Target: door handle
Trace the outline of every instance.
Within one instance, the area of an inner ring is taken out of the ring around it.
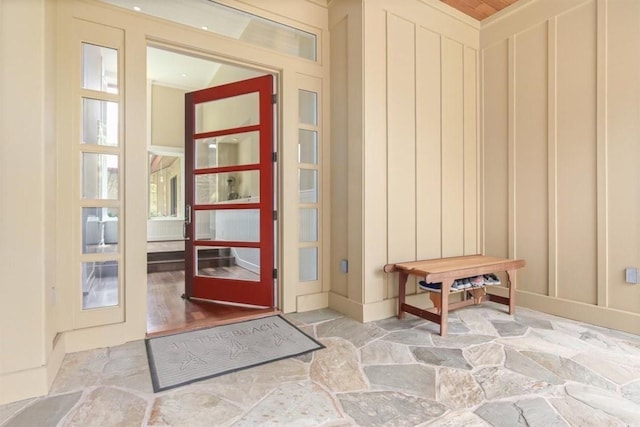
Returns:
[[[191,223],[191,219],[192,211],[191,206],[187,204],[186,206],[185,204],[185,219],[183,223],[183,237],[185,240],[188,239],[187,234],[187,225]]]

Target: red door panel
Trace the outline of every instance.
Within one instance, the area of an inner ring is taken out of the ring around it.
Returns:
[[[271,307],[275,305],[274,298],[273,145],[273,76],[269,75],[189,93],[185,96],[185,199],[186,204],[185,285],[185,296],[206,299]]]

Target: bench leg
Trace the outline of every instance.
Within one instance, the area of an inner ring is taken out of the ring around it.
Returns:
[[[449,299],[449,295],[453,281],[452,279],[442,281],[441,294],[441,302],[440,325],[440,335],[444,337],[448,332],[448,319]]]
[[[506,270],[509,290],[509,314],[512,315],[515,313],[515,302],[516,280],[516,270]]]
[[[406,294],[406,283],[409,275],[405,272],[399,271],[399,281],[398,310],[398,319],[403,319],[405,314],[402,308],[405,302]]]
[[[436,309],[436,313],[440,316],[442,308],[442,302],[441,296],[439,293],[433,292],[429,292],[429,297],[433,304]]]

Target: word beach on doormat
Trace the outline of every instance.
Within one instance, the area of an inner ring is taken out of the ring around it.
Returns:
[[[243,369],[290,357],[301,355],[325,347],[301,331],[279,315],[263,318],[160,337],[150,338],[145,340],[154,391],[157,392]]]

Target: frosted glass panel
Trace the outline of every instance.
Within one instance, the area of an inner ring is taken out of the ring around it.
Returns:
[[[223,279],[233,279],[258,282],[260,279],[260,249],[256,248],[243,248],[218,246],[214,247],[200,246],[196,248],[197,276],[212,277]]]
[[[118,93],[118,50],[86,43],[82,43],[82,87],[86,89],[111,93]]]
[[[298,159],[299,163],[304,163],[317,164],[317,149],[318,151],[317,142],[317,132],[301,129],[299,130]]]
[[[300,203],[318,203],[317,191],[318,171],[311,169],[299,169],[299,187]]]
[[[299,279],[301,282],[308,281],[313,281],[318,280],[318,247],[313,247],[309,248],[299,248]]]
[[[180,13],[176,13],[173,7],[167,7],[168,0],[156,0],[154,1],[144,1],[140,12],[196,28],[201,31],[208,31],[228,37],[284,53],[315,61],[317,54],[317,43],[315,35],[298,29],[211,1],[178,1]],[[106,2],[130,9],[134,3],[130,0],[101,0]]]
[[[259,92],[252,92],[247,94],[196,104],[195,111],[196,133],[212,132],[217,130],[230,129],[247,126],[255,125],[259,123]]]
[[[304,242],[314,242],[318,240],[318,210],[314,208],[311,209],[305,208],[299,210],[299,241]]]
[[[317,94],[314,92],[303,90],[299,90],[299,122],[304,124],[317,125],[318,121],[317,112]]]
[[[196,169],[254,164],[258,164],[260,160],[259,155],[259,132],[250,132],[246,133],[234,134],[215,138],[207,138],[196,140],[195,159]]]
[[[83,253],[118,253],[119,228],[118,223],[119,208],[114,208],[86,207],[82,209],[83,230],[82,231],[82,243]]]
[[[118,295],[119,291],[118,280],[118,261],[114,261],[88,262],[82,263],[81,269],[82,279],[82,293],[83,309],[89,309],[114,306],[118,305]]]
[[[258,242],[260,239],[260,213],[258,209],[219,209],[215,210],[199,210],[195,211],[196,240],[218,240],[244,242]]]
[[[256,170],[246,171],[224,173],[202,174],[195,176],[195,198],[197,204],[245,203],[257,203],[260,199],[260,173]]]
[[[87,98],[83,98],[82,102],[83,104],[82,108],[83,112],[82,120],[83,124],[82,131],[82,143],[86,144],[110,146],[118,146],[119,129],[118,125],[119,119],[118,103]]]
[[[107,199],[114,200],[118,199],[119,188],[119,181],[118,156],[108,154],[82,153],[82,197],[86,199]]]

